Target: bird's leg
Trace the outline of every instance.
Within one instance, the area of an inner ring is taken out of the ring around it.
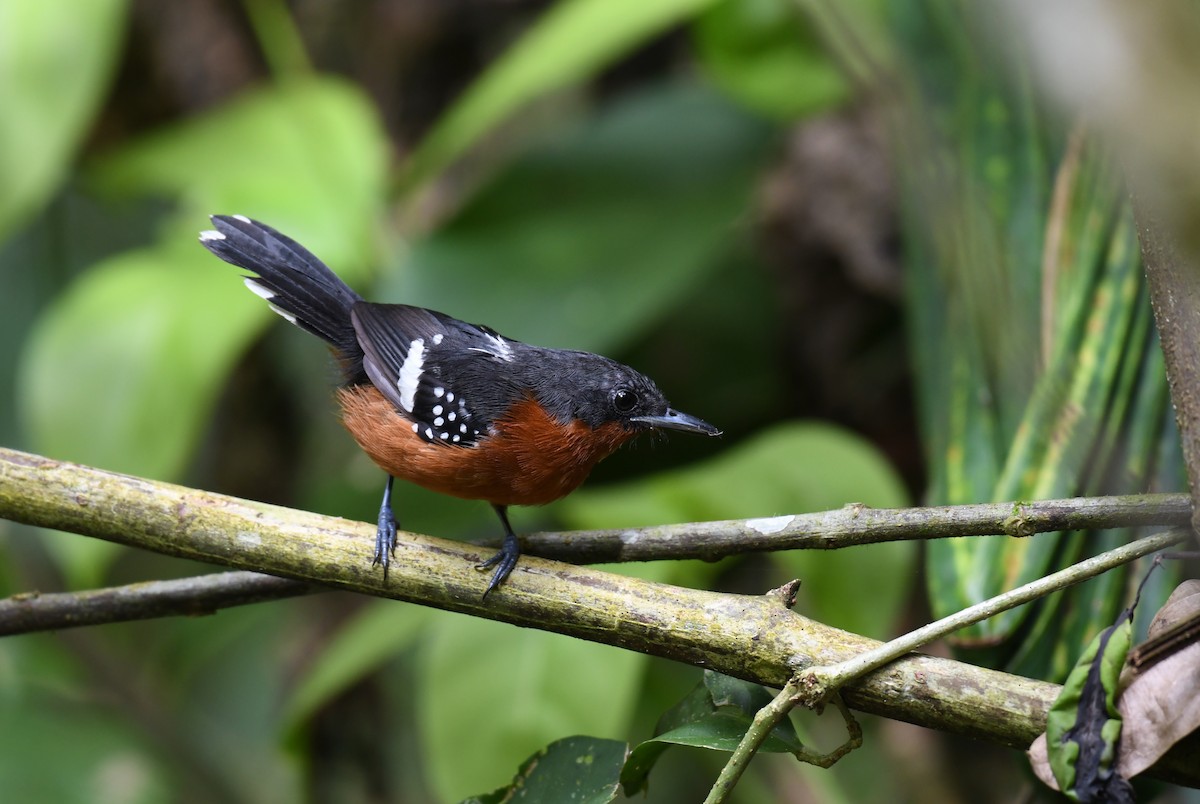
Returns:
[[[391,502],[394,477],[389,474],[387,480],[377,522],[378,526],[374,558],[372,566],[382,564],[385,582],[386,581],[390,560],[394,555],[396,540],[397,526]]]
[[[497,567],[483,595],[484,599],[507,578],[514,568],[520,555],[520,546],[517,538],[509,522],[506,511],[508,506],[493,504],[494,509],[499,517],[505,530],[505,537],[500,551],[484,562],[475,567],[481,570]]]

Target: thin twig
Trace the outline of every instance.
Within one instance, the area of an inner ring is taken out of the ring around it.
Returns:
[[[757,519],[704,522],[633,529],[530,534],[521,541],[528,553],[578,564],[694,558],[713,560],[729,555],[799,549],[840,549],[882,542],[994,535],[1024,537],[1046,532],[1149,526],[1170,527],[1189,523],[1191,515],[1191,502],[1184,494],[1147,494],[896,509],[880,509],[854,503],[832,511],[785,515]]]
[[[774,728],[800,703],[799,698],[802,693],[802,683],[798,676],[792,679],[769,704],[758,711],[746,733],[733,752],[706,798],[704,804],[721,804],[727,800],[737,782]],[[862,728],[840,696],[836,695],[832,699],[842,717],[847,730],[847,738],[840,746],[826,753],[803,749],[795,755],[797,760],[823,768],[829,768],[852,751],[862,746]]]
[[[850,659],[830,666],[809,668],[801,674],[804,685],[801,702],[811,708],[820,706],[825,699],[845,684],[885,665],[910,652],[970,625],[1077,584],[1132,561],[1188,539],[1191,529],[1176,528],[1146,537],[1085,560],[1059,571],[959,611]]]
[[[773,730],[791,711],[796,705],[796,697],[801,689],[799,677],[793,677],[770,703],[758,710],[741,741],[732,753],[706,798],[703,804],[720,804],[724,802],[748,766],[750,761]]]
[[[797,706],[803,688],[798,677],[793,677],[772,701],[757,712],[739,743],[730,756],[712,788],[704,800],[704,804],[721,804],[729,797],[745,770],[776,726]],[[832,751],[824,752],[803,748],[793,754],[799,761],[820,768],[832,768],[842,757],[863,746],[863,729],[839,695],[833,695],[833,701],[846,725],[846,741]]]
[[[248,571],[216,573],[171,580],[146,582],[86,591],[44,594],[33,592],[20,593],[0,601],[0,636],[126,621],[173,616],[200,616],[214,613],[220,609],[302,595],[320,589],[309,584]]]
[[[1061,571],[965,609],[835,665],[809,668],[793,677],[774,700],[757,713],[750,727],[724,767],[704,804],[719,804],[724,801],[770,732],[798,703],[816,709],[832,696],[845,716],[844,705],[838,692],[842,686],[923,646],[965,627],[1086,580],[1107,571],[1187,539],[1191,530],[1179,528],[1142,539],[1076,564]],[[851,749],[844,746],[829,756],[830,765]]]

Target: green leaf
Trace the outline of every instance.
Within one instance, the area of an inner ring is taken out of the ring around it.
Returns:
[[[737,233],[733,224],[749,202],[770,130],[713,93],[700,87],[665,85],[623,100],[552,146],[540,148],[518,161],[435,235],[414,244],[405,271],[380,290],[380,296],[441,310],[466,320],[482,321],[511,337],[537,344],[602,351],[617,348],[684,294],[710,269]]]
[[[849,98],[849,87],[835,64],[824,51],[814,31],[808,28],[798,6],[786,0],[725,0],[716,4],[698,17],[693,28],[702,64],[717,86],[748,107],[773,118],[789,120],[839,104]]]
[[[1132,610],[1126,609],[1117,623],[1098,634],[1075,665],[1047,716],[1047,750],[1053,772],[1061,790],[1076,801],[1108,801],[1104,794],[1110,785],[1120,786],[1123,781],[1114,775],[1117,746],[1123,723],[1115,704],[1120,675],[1129,651],[1132,631]]]
[[[0,241],[45,203],[66,176],[73,157],[107,91],[121,49],[127,0],[91,0],[81,3],[70,0],[7,0],[0,4],[0,103],[5,111],[0,117],[0,224]]]
[[[350,282],[366,276],[366,267],[374,258],[373,245],[382,215],[388,152],[387,137],[369,99],[355,85],[328,77],[291,81],[247,93],[212,112],[164,129],[95,162],[89,175],[99,190],[121,196],[166,196],[179,208],[167,237],[193,241],[198,228],[207,228],[207,214],[223,213],[253,216],[296,238]]]
[[[931,476],[929,503],[950,504],[996,500],[1024,500],[1144,491],[1155,484],[1166,379],[1145,356],[1154,343],[1132,217],[1111,156],[1084,136],[1070,135],[1040,105],[1027,80],[1009,80],[993,67],[994,53],[961,38],[971,19],[964,7],[945,6],[942,23],[907,43],[922,94],[919,116],[927,131],[899,161],[906,220],[908,303],[921,418]],[[1068,564],[1120,534],[1041,534],[1031,539],[988,538],[938,541],[927,546],[930,599],[935,616],[943,616]],[[1072,643],[1067,634],[1095,634],[1124,603],[1104,585],[1124,586],[1118,575],[998,616],[955,635],[958,643],[986,648],[974,660],[1001,663],[1022,674],[1046,678],[1061,668],[1055,646]],[[1022,645],[1005,642],[1020,633]]]
[[[566,804],[603,804],[614,800],[618,793],[620,773],[628,748],[625,742],[584,736],[573,736],[554,742],[525,760],[512,783],[489,794],[465,799],[463,804],[503,804],[507,802],[562,802]]]
[[[1104,234],[1105,246],[1096,265],[1079,266],[1080,280],[1062,314],[1064,322],[1052,360],[1034,386],[1019,426],[1014,431],[1005,463],[989,495],[994,499],[1043,499],[1114,490],[1111,486],[1099,488],[1114,440],[1104,435],[1123,425],[1122,412],[1130,403],[1129,395],[1116,396],[1115,389],[1133,384],[1122,380],[1121,369],[1129,354],[1144,351],[1150,331],[1137,325],[1143,283],[1129,210],[1115,210],[1117,225]],[[931,599],[939,616],[1045,574],[1056,560],[1072,560],[1054,535],[1044,534],[1032,539],[991,539],[941,543],[929,546],[930,563],[954,565],[953,580],[950,586],[937,585]],[[1013,631],[1031,612],[1024,608],[1002,614],[963,633],[993,641]],[[1119,478],[1126,484],[1120,491],[1135,491],[1142,483],[1129,485],[1134,478]],[[934,577],[946,577],[946,572],[935,572]]]
[[[773,696],[762,686],[705,670],[703,680],[683,699],[660,718],[653,737],[634,748],[621,774],[621,783],[628,797],[646,789],[649,773],[663,752],[671,745],[681,745],[730,752],[736,748],[751,724],[756,713],[772,701]],[[768,735],[759,750],[777,753],[795,753],[803,750],[803,746],[790,720],[784,719]]]
[[[429,609],[387,601],[376,601],[366,606],[340,628],[335,636],[322,648],[318,657],[306,670],[290,694],[282,718],[285,732],[295,732],[318,709],[363,677],[373,672],[390,657],[411,646],[422,631]]]
[[[260,307],[233,276],[223,276],[198,246],[169,255],[159,251],[128,252],[99,264],[79,279],[40,319],[27,344],[20,380],[24,416],[37,450],[56,457],[151,477],[177,477],[200,432],[222,377],[263,320]]]
[[[501,804],[505,802],[567,802],[585,804],[603,804],[617,798],[620,774],[629,746],[619,740],[577,736],[557,740],[524,761],[511,784],[483,796],[465,798],[463,804]]]
[[[511,774],[511,769],[536,749],[568,734],[615,736],[626,734],[647,656],[549,633],[451,614],[435,613],[417,674],[419,725],[430,779],[438,801],[459,800],[474,790],[488,789]]]
[[[459,101],[441,118],[410,159],[404,185],[411,190],[450,165],[492,128],[514,115],[530,101],[584,79],[648,39],[685,20],[711,4],[715,0],[657,0],[649,3],[638,0],[565,0],[553,6],[467,90]]]

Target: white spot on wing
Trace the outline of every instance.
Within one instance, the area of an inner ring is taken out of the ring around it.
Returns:
[[[436,398],[441,398],[445,392],[445,389],[441,387],[434,388],[434,394]]]
[[[444,337],[443,333],[436,333],[433,338],[433,345],[439,345],[443,341]]]
[[[218,231],[212,230],[207,230],[200,232],[199,239],[202,242],[207,242],[227,239],[224,234]]]
[[[424,361],[424,339],[417,338],[411,343],[397,380],[397,388],[400,393],[400,400],[403,408],[410,413],[413,411],[415,393],[417,389],[421,375]]]
[[[443,405],[435,405],[432,410],[433,414],[436,416],[440,416],[443,412]]]
[[[252,222],[248,217],[238,214],[230,216],[233,218],[247,224],[251,224]]]

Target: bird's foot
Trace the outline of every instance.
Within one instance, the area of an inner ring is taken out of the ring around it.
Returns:
[[[509,530],[506,534],[501,550],[487,560],[476,565],[477,570],[486,570],[494,567],[496,568],[483,595],[484,599],[509,576],[517,564],[520,554],[520,547],[516,536]]]
[[[376,544],[372,566],[382,565],[385,583],[386,583],[390,560],[394,555],[397,538],[397,523],[390,503],[391,479],[389,478],[384,500],[381,506],[377,522]]]
[[[391,559],[394,555],[396,543],[397,527],[394,516],[390,510],[382,510],[379,515],[375,551],[372,566],[383,565],[384,580],[386,580]]]

